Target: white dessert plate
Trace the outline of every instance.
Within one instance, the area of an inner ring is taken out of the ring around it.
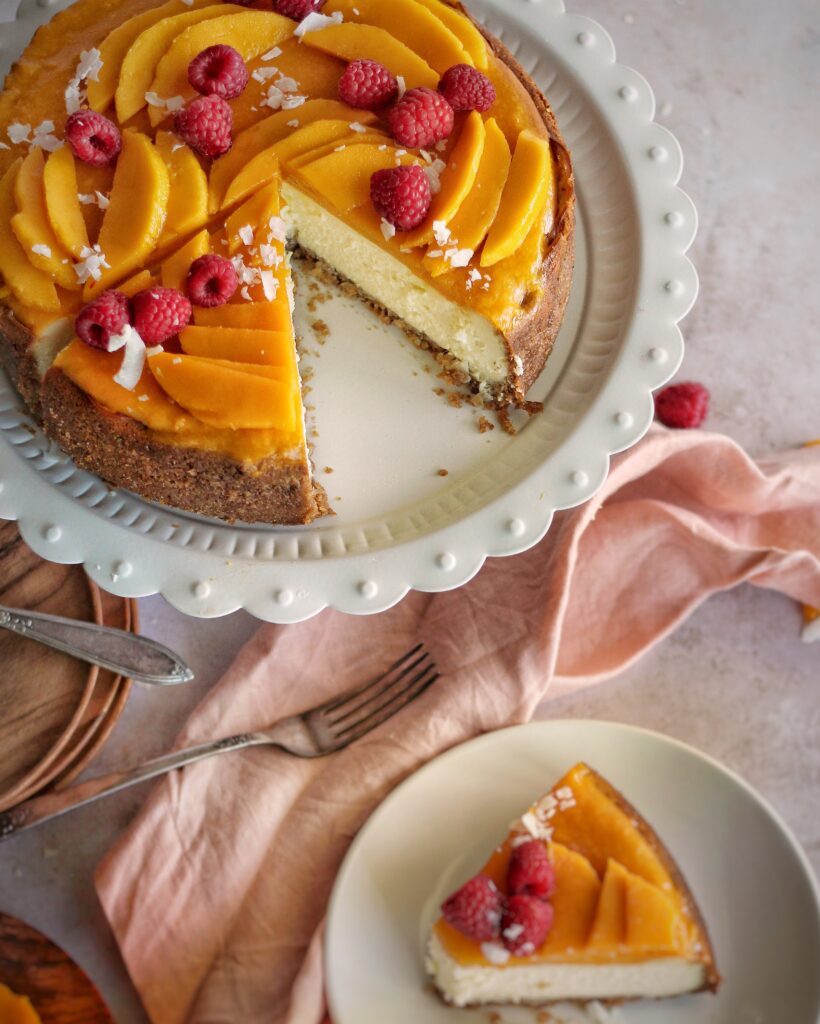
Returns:
[[[604,30],[591,20],[564,11],[562,0],[475,0],[471,8],[508,47],[547,95],[572,152],[579,195],[576,270],[569,309],[555,350],[530,396],[547,404],[514,438],[499,430],[479,434],[475,408],[454,409],[436,394],[435,364],[361,305],[339,296],[310,312],[303,286],[297,319],[314,373],[310,398],[317,473],[338,514],[305,528],[229,525],[155,506],[79,470],[36,429],[0,373],[0,517],[18,520],[24,539],[42,556],[60,562],[81,562],[97,584],[125,597],[161,593],[185,613],[214,617],[244,607],[261,618],[280,622],[303,620],[328,605],[353,613],[377,612],[394,604],[410,589],[449,590],[472,578],[488,555],[511,555],[530,547],[546,533],[555,510],[581,504],[606,478],[610,454],[626,449],[642,436],[653,418],[652,392],[676,371],[684,350],[678,324],[697,294],[697,276],[685,254],[696,232],[694,204],[676,187],[683,167],[680,147],[668,131],[653,122],[654,96],[641,75],[615,63],[614,45]],[[0,35],[0,75],[20,52],[35,29],[68,0],[23,0],[18,19]],[[324,346],[309,325],[319,317],[331,330]]]
[[[820,892],[804,853],[773,809],[737,775],[697,750],[656,733],[619,724],[586,720],[553,720],[502,730],[468,742],[437,758],[398,787],[373,814],[352,845],[337,878],[330,905],[326,936],[327,988],[333,1024],[479,1024],[544,1020],[533,1010],[505,1008],[497,1019],[487,1010],[457,1010],[443,1005],[426,981],[422,960],[426,937],[442,899],[478,870],[513,820],[572,765],[582,759],[606,776],[652,824],[683,870],[707,921],[723,983],[717,996],[704,994],[663,1001],[624,1004],[606,1018],[616,1024],[815,1024],[820,1018]],[[562,1003],[561,1021],[596,1020]]]

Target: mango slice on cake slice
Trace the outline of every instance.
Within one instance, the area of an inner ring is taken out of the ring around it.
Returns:
[[[549,140],[539,136],[525,128],[519,134],[513,154],[508,176],[497,214],[490,229],[482,251],[480,263],[482,267],[490,267],[516,251],[539,216],[544,216],[554,200],[554,171]]]
[[[180,344],[185,354],[248,364],[283,366],[293,366],[295,359],[295,351],[292,331],[283,331],[229,327],[215,327],[189,326],[180,333]]]
[[[195,325],[206,327],[225,327],[284,332],[290,330],[291,319],[289,310],[285,304],[265,302],[230,303],[217,309],[194,308],[193,317]]]
[[[208,218],[208,184],[207,177],[195,153],[172,132],[159,131],[155,140],[156,148],[165,163],[169,176],[169,194],[165,222],[156,246],[162,248],[175,239],[203,226]]]
[[[208,230],[203,230],[194,236],[178,250],[166,258],[161,265],[161,280],[164,287],[175,288],[185,293],[187,276],[192,263],[197,259],[211,252],[211,239]]]
[[[105,212],[98,243],[108,265],[102,268],[99,280],[90,279],[85,287],[84,296],[87,301],[143,264],[156,245],[164,224],[170,191],[170,177],[164,161],[153,143],[145,135],[127,130],[122,137],[122,151],[118,157],[109,205]]]
[[[18,172],[22,163],[22,158],[11,165],[0,180],[0,272],[15,298],[24,306],[29,306],[39,311],[56,313],[61,310],[60,296],[50,275],[36,268],[31,262],[12,229],[11,222],[17,211],[14,194],[14,187]]]
[[[12,229],[30,262],[38,269],[49,275],[56,284],[68,290],[76,290],[79,286],[69,252],[62,245],[53,229],[47,210],[44,177],[45,158],[41,149],[34,147],[23,160],[15,180],[14,195],[17,212],[12,219]]]
[[[342,23],[307,33],[302,38],[303,44],[349,61],[360,59],[374,60],[386,66],[394,75],[403,77],[407,88],[422,86],[435,89],[440,76],[430,65],[411,49],[386,30],[375,26],[353,23]]]
[[[157,64],[150,91],[165,99],[180,96],[186,101],[198,94],[188,83],[187,73],[190,63],[202,51],[215,44],[228,45],[234,49],[247,61],[270,50],[279,43],[292,36],[294,24],[291,20],[269,11],[244,10],[240,13],[226,13],[221,16],[188,26],[174,40]],[[169,113],[166,108],[153,106],[148,110],[152,125],[158,125]]]
[[[414,0],[429,10],[438,19],[449,28],[452,33],[457,37],[477,68],[484,70],[488,67],[488,48],[485,40],[481,33],[466,14],[451,7],[442,0]]]
[[[43,182],[48,218],[52,228],[62,247],[74,257],[79,259],[83,250],[90,246],[87,228],[80,202],[75,159],[69,147],[64,146],[50,154],[44,163]]]
[[[389,4],[380,0],[328,0],[322,10],[326,14],[341,12],[344,17],[344,23],[372,25],[384,29],[424,60],[440,75],[453,65],[462,63],[473,64],[473,59],[458,38],[442,19],[414,0],[390,0]]]

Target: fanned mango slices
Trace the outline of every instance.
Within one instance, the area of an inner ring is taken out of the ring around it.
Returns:
[[[169,0],[165,4],[148,10],[129,19],[108,34],[99,47],[102,64],[96,80],[90,78],[87,82],[87,97],[89,106],[99,112],[104,112],[114,99],[124,58],[133,44],[142,32],[163,20],[180,12],[179,0]],[[219,0],[190,0],[189,5],[192,10],[218,5]]]
[[[188,82],[187,75],[189,64],[202,51],[215,44],[229,45],[248,61],[264,53],[291,36],[294,28],[293,21],[270,11],[244,10],[240,13],[225,13],[221,16],[188,26],[174,40],[158,63],[150,90],[165,99],[178,96],[187,100],[197,95]],[[168,114],[167,109],[153,106],[148,110],[152,125],[158,125]]]
[[[352,23],[342,23],[307,33],[302,38],[304,44],[348,61],[359,59],[375,60],[388,68],[394,75],[403,77],[407,88],[423,86],[435,89],[440,76],[430,65],[411,49],[386,30],[375,26]]]
[[[0,272],[15,298],[24,306],[47,312],[60,312],[61,304],[57,290],[50,276],[32,265],[27,254],[12,231],[11,222],[16,213],[14,194],[14,185],[22,160],[18,160],[10,166],[0,181]]]
[[[373,25],[385,30],[424,60],[440,75],[455,64],[473,64],[472,58],[459,39],[447,26],[442,19],[415,0],[390,0],[389,4],[381,0],[328,0],[322,13],[342,12],[346,23]]]
[[[281,110],[261,120],[235,137],[231,150],[212,164],[209,180],[209,207],[212,213],[218,211],[224,204],[225,195],[231,183],[250,161],[260,153],[286,137],[294,131],[293,120],[298,121],[297,128],[301,129],[316,121],[329,119],[355,121],[365,125],[375,122],[375,116],[372,112],[354,109],[336,99],[315,99],[308,101],[296,110]]]
[[[78,260],[83,249],[89,246],[88,234],[79,199],[76,169],[73,154],[68,146],[64,146],[49,155],[45,162],[43,181],[48,217],[52,228],[62,247]]]
[[[486,69],[488,65],[488,46],[480,31],[464,13],[456,10],[441,0],[415,0],[433,13],[461,42],[464,48],[470,55],[475,66],[482,70]]]
[[[160,131],[156,137],[156,148],[165,163],[169,176],[169,194],[165,222],[157,244],[161,248],[174,239],[197,229],[206,223],[208,216],[208,184],[205,172],[193,151],[173,133]]]
[[[549,140],[536,135],[528,129],[523,129],[518,138],[498,211],[483,248],[480,263],[481,267],[489,267],[515,252],[522,243],[538,217],[544,214],[554,195],[554,171]]]
[[[68,251],[63,248],[53,229],[48,215],[44,183],[44,172],[45,160],[41,149],[34,147],[23,160],[14,183],[14,197],[18,212],[12,217],[11,226],[16,237],[31,263],[38,269],[49,275],[56,284],[69,290],[78,290],[78,280],[72,266]]]
[[[141,266],[155,247],[164,223],[170,191],[169,175],[165,163],[156,148],[146,136],[127,130],[123,135],[122,150],[118,158],[109,205],[105,213],[99,237],[99,244],[108,265],[102,269],[100,280],[88,280],[83,296],[88,300],[103,291],[115,281]]]
[[[151,86],[158,64],[176,38],[187,28],[199,22],[224,16],[227,8],[222,4],[215,4],[163,19],[142,31],[132,43],[122,61],[115,93],[115,106],[118,120],[122,125],[146,106],[146,92],[151,91]],[[162,96],[167,100],[171,96]]]
[[[408,152],[397,158],[394,145],[376,144],[371,142],[354,145],[344,150],[320,154],[301,166],[295,165],[293,170],[296,177],[340,212],[345,213],[368,202],[370,195],[370,180],[373,173],[402,164],[419,163],[418,158]]]
[[[477,250],[495,219],[509,171],[511,156],[509,145],[494,119],[489,119],[485,124],[486,138],[481,160],[473,187],[447,225],[450,231],[450,240],[447,245],[431,244],[424,266],[432,276],[437,277],[453,268],[443,254],[431,257],[430,253],[454,247],[461,249]]]
[[[478,111],[471,111],[449,156],[446,168],[442,173],[440,190],[433,198],[427,217],[417,228],[402,235],[402,246],[413,247],[431,242],[434,236],[434,223],[440,221],[449,224],[469,194],[476,179],[485,145],[486,133],[485,125]]]

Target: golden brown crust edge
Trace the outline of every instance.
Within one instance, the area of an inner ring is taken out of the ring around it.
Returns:
[[[59,370],[51,368],[42,383],[42,412],[44,429],[80,467],[89,470],[116,487],[136,492],[142,498],[178,509],[223,520],[282,525],[302,525],[330,511],[323,489],[312,481],[306,462],[272,457],[253,467],[246,467],[222,453],[161,443],[140,423],[100,407]]]
[[[721,981],[717,968],[713,948],[706,924],[684,875],[670,852],[654,830],[632,804],[607,780],[588,765],[587,766],[598,789],[624,813],[628,816],[642,837],[650,846],[659,859],[670,876],[677,890],[682,894],[685,910],[698,929],[706,975],[704,983],[698,991],[716,992]]]

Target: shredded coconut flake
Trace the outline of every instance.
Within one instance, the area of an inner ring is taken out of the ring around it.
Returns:
[[[71,114],[79,110],[86,100],[86,92],[84,84],[87,80],[99,81],[99,72],[103,66],[100,49],[92,48],[81,52],[79,61],[74,74],[65,90],[65,101],[67,113]]]
[[[274,216],[269,219],[268,225],[270,230],[270,236],[269,241],[275,240],[284,243],[286,238],[286,228],[285,221],[279,216]]]
[[[31,131],[31,125],[15,122],[8,126],[7,130],[7,134],[11,142],[16,145],[24,142],[28,142]]]
[[[445,252],[445,259],[448,260],[453,268],[462,268],[467,266],[475,251],[467,248],[463,249],[452,248]]]
[[[282,49],[275,45],[272,49],[261,55],[261,61],[267,61],[273,60],[282,55]]]
[[[317,31],[335,24],[341,24],[343,20],[343,14],[339,11],[329,16],[314,12],[309,13],[297,26],[293,34],[301,40],[308,32]]]
[[[286,110],[294,109],[300,106],[306,102],[308,96],[302,95],[291,94],[285,96],[282,100],[281,105],[281,109]]]
[[[278,268],[284,259],[274,245],[262,243],[259,247],[259,257],[264,266]]]
[[[46,244],[36,244],[31,247],[32,253],[42,256],[46,258],[51,258],[52,254],[51,248]]]
[[[397,99],[401,99],[406,91],[406,82],[404,76],[399,75],[397,76],[398,92]]]
[[[502,945],[499,943],[486,942],[481,944],[481,951],[483,956],[491,963],[497,965],[503,965],[510,959],[510,952]]]
[[[278,69],[275,67],[259,67],[252,72],[251,77],[256,81],[262,83],[278,74]]]
[[[396,227],[384,218],[382,217],[380,227],[381,227],[381,231],[385,240],[389,240],[395,236],[396,232]]]
[[[117,339],[124,338],[123,346],[124,350],[122,363],[118,372],[114,377],[114,381],[127,390],[133,390],[141,377],[145,362],[146,354],[146,347],[140,335],[130,324],[126,324],[121,335]]]
[[[275,300],[279,286],[279,282],[275,277],[273,271],[268,269],[264,269],[259,271],[260,278],[264,294],[267,301],[272,302]]]
[[[365,126],[355,120],[354,122],[350,122],[349,126],[352,131],[359,133],[365,133],[367,130]]]
[[[237,234],[243,244],[247,246],[253,244],[254,234],[253,228],[250,224],[246,224],[238,229]]]
[[[146,103],[152,106],[165,109],[171,113],[182,108],[185,102],[182,96],[176,96],[165,99],[161,97],[154,91],[147,91],[144,96]]]
[[[433,223],[433,232],[436,242],[440,245],[445,245],[451,238],[451,231],[447,226],[445,221],[441,220],[435,220]]]
[[[80,260],[73,265],[79,283],[84,285],[89,279],[100,280],[102,268],[111,268],[99,244],[95,244],[93,248],[85,247],[81,250]]]
[[[431,193],[436,194],[440,191],[441,187],[440,176],[446,167],[446,163],[440,159],[436,159],[430,164],[424,167],[423,171],[427,177],[430,187]]]
[[[286,123],[288,127],[297,128],[299,127],[300,123],[299,119],[292,119]]]

